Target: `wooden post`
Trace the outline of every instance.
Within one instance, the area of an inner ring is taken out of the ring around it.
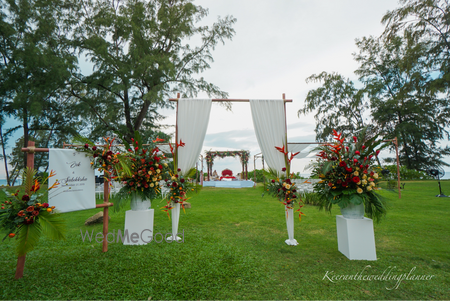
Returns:
[[[23,277],[24,270],[26,257],[26,254],[22,255],[24,256],[19,256],[17,262],[15,277],[15,279],[19,279]],[[35,142],[33,141],[28,141],[27,163],[27,168],[34,168],[34,154]],[[30,187],[31,187],[30,183],[26,183],[27,185],[25,186]],[[29,178],[27,180],[32,182],[34,180]],[[27,194],[31,193],[29,192],[31,191],[26,191]]]
[[[399,163],[398,146],[398,141],[396,136],[393,140],[394,146],[395,144],[396,151],[396,155],[397,169],[398,187],[399,199],[401,198],[400,181],[400,168]]]
[[[107,238],[109,222],[109,208],[110,207],[106,206],[103,209],[103,240],[102,251],[107,253],[108,249],[108,243]],[[104,188],[104,204],[107,204],[109,201],[109,187],[111,179],[110,178],[106,171],[104,173],[104,184],[103,182]]]

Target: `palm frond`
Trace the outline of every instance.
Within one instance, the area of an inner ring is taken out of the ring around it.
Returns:
[[[18,235],[18,240],[16,250],[18,256],[22,256],[34,249],[38,242],[42,232],[42,226],[38,223],[35,222],[27,225],[25,224],[22,225]]]
[[[26,192],[30,192],[34,183],[34,179],[36,175],[37,171],[34,168],[26,167],[23,172],[23,174],[22,178],[25,184],[25,190]]]
[[[65,231],[66,233],[65,223],[60,214],[56,213],[51,214],[47,212],[43,211],[39,216],[39,221],[42,227],[43,232],[51,239],[56,240],[65,240]]]

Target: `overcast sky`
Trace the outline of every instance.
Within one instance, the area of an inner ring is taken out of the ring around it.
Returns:
[[[233,15],[237,20],[234,28],[236,33],[233,39],[224,45],[218,45],[213,53],[214,59],[210,69],[202,74],[205,79],[229,93],[229,98],[252,99],[280,99],[285,92],[287,99],[293,99],[293,103],[287,103],[288,142],[313,142],[315,137],[315,121],[313,115],[297,117],[297,113],[303,106],[307,92],[317,86],[313,84],[306,84],[305,79],[311,75],[323,72],[336,72],[357,81],[353,71],[358,67],[351,54],[356,51],[355,39],[365,36],[378,35],[384,30],[380,20],[386,12],[400,6],[395,0],[253,0],[195,0],[194,3],[209,9],[209,15],[203,22],[210,25],[220,16]],[[232,112],[217,104],[213,104],[209,125],[204,144],[204,150],[248,150],[252,153],[248,170],[253,170],[253,156],[260,152],[253,128],[249,103],[234,103]],[[241,170],[238,158],[215,159],[214,169],[219,173],[225,168],[232,169],[235,174]],[[305,173],[304,166],[311,160],[307,159],[293,160],[293,172]],[[169,116],[163,123],[175,125],[175,111],[163,110],[163,114]],[[0,178],[4,178],[3,164],[0,169]],[[257,160],[257,168],[261,168],[261,161]],[[198,98],[206,98],[205,94]]]

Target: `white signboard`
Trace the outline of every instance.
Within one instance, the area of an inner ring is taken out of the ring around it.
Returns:
[[[57,188],[52,189],[49,193],[49,206],[55,206],[59,212],[68,212],[96,208],[95,195],[95,173],[90,164],[90,159],[83,153],[70,149],[49,149],[49,169],[54,171],[56,175],[50,178],[48,183],[49,187],[56,181],[60,183]]]

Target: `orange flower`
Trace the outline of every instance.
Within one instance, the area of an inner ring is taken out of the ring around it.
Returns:
[[[14,233],[10,233],[8,236],[11,238],[15,237],[15,234]]]

